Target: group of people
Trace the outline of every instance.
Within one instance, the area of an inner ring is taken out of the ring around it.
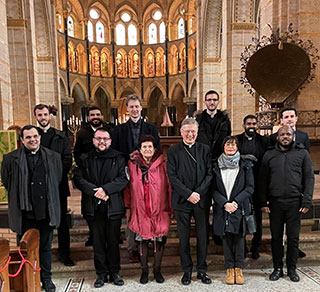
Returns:
[[[269,280],[277,280],[283,276],[283,232],[286,224],[287,242],[286,264],[288,277],[296,283],[300,279],[296,272],[301,214],[308,212],[312,203],[314,179],[309,150],[310,145],[307,134],[296,129],[297,113],[294,108],[284,108],[280,114],[281,127],[276,134],[266,137],[257,134],[257,118],[253,115],[246,116],[243,121],[244,133],[231,137],[231,124],[228,116],[217,108],[220,100],[218,92],[211,90],[205,94],[205,110],[193,118],[186,118],[181,124],[180,132],[183,140],[167,150],[167,163],[161,149],[157,127],[144,121],[141,116],[142,106],[140,98],[134,93],[125,99],[130,120],[116,127],[104,122],[101,110],[97,106],[88,109],[88,122],[78,133],[74,151],[74,157],[77,165],[74,175],[74,183],[82,192],[81,206],[83,216],[87,220],[90,233],[86,246],[93,245],[95,270],[97,275],[94,287],[99,288],[109,281],[120,286],[125,283],[120,276],[120,252],[119,248],[121,223],[124,215],[128,221],[126,233],[130,261],[139,259],[142,269],[139,283],[146,284],[149,280],[148,252],[151,244],[154,256],[153,271],[155,281],[163,284],[164,278],[160,269],[170,225],[170,218],[175,218],[178,232],[181,265],[183,273],[181,283],[188,286],[192,280],[193,263],[190,251],[191,218],[195,222],[197,245],[197,278],[205,284],[211,284],[206,262],[209,234],[212,229],[214,242],[223,244],[227,284],[243,284],[244,259],[247,253],[245,218],[254,210],[257,228],[251,243],[251,258],[258,259],[262,235],[262,212],[269,213],[272,240],[271,244],[274,269]],[[8,191],[9,213],[9,227],[21,237],[28,228],[37,228],[40,232],[40,259],[42,287],[47,291],[54,292],[56,287],[51,280],[51,247],[54,228],[60,226],[58,230],[60,261],[69,266],[74,264],[70,257],[69,229],[66,220],[68,188],[65,179],[71,165],[71,151],[64,134],[50,126],[50,116],[48,106],[36,105],[34,112],[40,127],[28,125],[21,129],[22,147],[4,156],[1,172],[3,184]],[[213,204],[213,225],[209,225],[210,209]]]

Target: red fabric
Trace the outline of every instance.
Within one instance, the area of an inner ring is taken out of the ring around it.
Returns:
[[[171,209],[171,186],[170,186],[166,171],[166,164],[163,155],[160,155],[151,165],[148,171],[148,187],[143,183],[141,170],[138,165],[131,161],[128,164],[130,177],[130,181],[126,188],[125,187],[124,196],[125,206],[131,209],[131,218],[129,224],[129,228],[134,232],[146,239],[151,239],[153,238],[167,235],[169,230]]]

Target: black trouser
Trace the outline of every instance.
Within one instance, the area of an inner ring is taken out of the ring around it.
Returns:
[[[60,201],[61,219],[60,224],[58,230],[58,247],[59,255],[62,259],[64,258],[68,258],[70,255],[70,235],[69,228],[67,220],[67,205],[68,203],[67,196],[63,195],[60,195]]]
[[[54,228],[49,225],[49,221],[47,219],[41,220],[30,219],[23,216],[22,221],[22,234],[17,236],[19,241],[20,241],[24,233],[28,230],[32,228],[38,229],[40,233],[39,257],[40,263],[40,269],[41,267],[40,273],[41,281],[47,280],[51,279],[51,273],[52,253],[52,249],[51,249],[53,237],[53,232]]]
[[[88,225],[89,231],[89,239],[90,237],[92,241],[93,237],[93,228],[94,220],[94,216],[88,215],[83,215],[83,216],[86,221]]]
[[[207,238],[208,228],[207,224],[208,220],[208,213],[206,209],[202,209],[197,203],[193,208],[193,209],[182,211],[175,210],[175,216],[177,224],[179,239],[180,259],[183,272],[192,272],[193,264],[190,252],[190,223],[193,215],[195,222],[197,237],[197,271],[200,272],[205,273],[207,269],[206,259],[207,255]]]
[[[119,242],[120,236],[121,218],[117,219],[112,219],[108,218],[106,214],[98,210],[94,216],[93,229],[93,241],[94,259],[94,263],[97,275],[105,275],[110,272],[111,273],[119,273],[120,269],[120,257]]]
[[[253,235],[252,242],[251,251],[258,251],[262,241],[262,214],[261,209],[257,201],[255,199],[253,202],[254,208],[254,212],[256,223],[256,231]]]
[[[299,237],[301,221],[301,214],[299,211],[301,205],[299,201],[293,202],[278,202],[280,200],[272,199],[269,206],[270,210],[269,216],[270,220],[271,235],[272,237],[271,242],[273,262],[274,268],[283,268],[283,262],[282,260],[283,256],[283,242],[284,224],[286,224],[287,245],[287,249],[286,260],[287,269],[296,269],[299,251]]]
[[[227,232],[223,237],[224,258],[225,262],[225,268],[228,269],[239,268],[243,269],[244,267],[244,253],[245,237],[241,234],[235,234]]]

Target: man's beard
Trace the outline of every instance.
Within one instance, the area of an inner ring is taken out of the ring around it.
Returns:
[[[290,143],[285,145],[279,142],[279,143],[283,148],[288,149],[291,147],[294,142],[295,141],[291,141]]]
[[[44,122],[45,121],[41,122],[39,120],[39,123],[42,128],[46,128],[50,123],[50,121]]]
[[[248,137],[253,137],[256,133],[256,132],[255,128],[249,128],[245,129],[245,132]],[[249,131],[250,129],[254,129],[254,131]]]
[[[102,120],[98,119],[94,119],[89,122],[89,123],[92,127],[96,128],[101,126],[102,124]],[[99,123],[94,123],[94,121],[99,121]]]

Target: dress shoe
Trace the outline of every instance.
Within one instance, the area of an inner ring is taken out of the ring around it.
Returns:
[[[103,286],[104,286],[104,284],[106,281],[106,277],[103,275],[98,275],[98,276],[94,284],[95,289],[96,288],[99,288]]]
[[[202,283],[207,284],[211,284],[212,282],[208,275],[205,273],[198,272],[197,275],[197,279],[201,279]]]
[[[129,262],[132,263],[140,263],[140,259],[138,251],[130,251],[128,252],[129,254]]]
[[[191,283],[191,279],[192,273],[190,272],[186,272],[185,274],[184,272],[182,279],[181,278],[181,283],[184,285],[190,285]]]
[[[299,249],[299,253],[298,254],[299,258],[303,258],[306,257],[306,253]]]
[[[92,237],[89,237],[87,241],[86,240],[85,245],[86,247],[93,246],[93,241]]]
[[[164,279],[160,271],[154,271],[154,277],[157,283],[163,283],[164,281]]]
[[[114,282],[112,283],[117,286],[121,286],[124,285],[124,281],[123,280],[120,276],[119,274],[115,273],[111,273],[110,276],[110,282]]]
[[[244,283],[244,279],[243,275],[242,270],[241,268],[235,268],[235,283],[239,285],[245,284]]]
[[[269,278],[271,281],[275,281],[279,280],[280,277],[283,277],[283,270],[280,268],[275,268],[271,274],[270,274]]]
[[[260,255],[258,250],[252,250],[251,253],[251,258],[253,259],[257,259],[261,256]]]
[[[75,265],[71,258],[69,257],[61,257],[60,256],[59,261],[65,265],[66,266],[70,266],[70,267]]]
[[[287,273],[287,274],[291,281],[295,282],[299,282],[300,280],[300,278],[298,274],[297,274],[295,269],[289,269]]]
[[[235,271],[232,267],[232,269],[227,269],[226,274],[226,283],[230,285],[236,284],[235,283]]]
[[[42,288],[47,292],[54,292],[56,291],[56,287],[52,281],[53,280],[49,279],[47,280],[43,280],[42,283]]]
[[[140,279],[140,283],[143,284],[147,284],[148,282],[148,271],[142,271]]]

